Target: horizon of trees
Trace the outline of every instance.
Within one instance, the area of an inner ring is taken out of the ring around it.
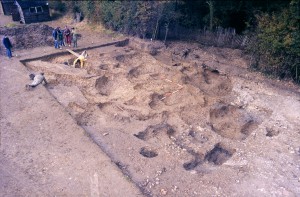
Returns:
[[[60,0],[58,1],[50,1],[50,7],[63,12],[81,12],[86,20],[90,23],[101,24],[112,30],[141,38],[166,40],[169,35],[180,35],[182,29],[196,30],[205,28],[211,31],[215,31],[218,27],[229,28],[234,28],[237,34],[242,34],[249,35],[254,42],[248,46],[245,51],[252,55],[255,60],[252,67],[267,74],[277,76],[281,78],[291,78],[299,83],[300,77],[300,0],[267,0],[263,1],[259,0],[197,0],[191,1],[187,0],[143,1],[117,1],[113,0],[103,1],[86,0],[82,1],[72,0],[74,1]]]

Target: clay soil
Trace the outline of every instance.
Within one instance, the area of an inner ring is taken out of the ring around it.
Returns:
[[[129,190],[127,195],[164,196],[300,196],[300,88],[289,82],[270,79],[249,70],[247,56],[240,50],[206,47],[195,43],[173,42],[166,46],[159,42],[153,42],[132,38],[124,42],[125,37],[100,33],[81,24],[77,24],[82,33],[81,45],[77,52],[87,51],[88,57],[83,69],[72,66],[75,56],[65,51],[56,50],[49,46],[36,45],[28,47],[33,49],[14,51],[20,54],[16,62],[23,66],[23,74],[44,72],[49,84],[30,91],[22,90],[20,94],[30,94],[34,97],[51,97],[63,110],[53,116],[58,116],[62,122],[68,122],[65,132],[70,134],[73,124],[80,128],[91,144],[104,153],[118,170],[117,176],[127,177],[128,184],[138,189],[141,194],[134,194],[135,190]],[[62,26],[64,20],[39,24],[31,31],[37,38],[41,31],[58,25]],[[10,111],[5,102],[1,102],[1,108],[5,108],[6,114]],[[105,183],[105,178],[98,176],[97,184]],[[65,120],[63,114],[69,114],[73,122]],[[10,138],[4,138],[0,140],[9,146]],[[91,154],[85,156],[87,162],[96,155]],[[116,41],[123,42],[106,46],[101,45],[105,43],[111,43]],[[58,144],[52,144],[48,149],[54,148],[59,150]],[[46,124],[47,129],[52,130],[56,128],[50,124]],[[1,83],[6,83],[5,76],[1,75]],[[116,196],[109,192],[100,196]],[[7,101],[2,91],[0,99]],[[119,191],[122,191],[125,184],[120,184]],[[50,104],[41,102],[40,105],[48,106]],[[24,126],[28,123],[19,118]],[[1,129],[8,129],[7,123]],[[5,145],[0,150],[5,153]],[[45,173],[39,176],[51,176]],[[14,116],[19,116],[17,109]],[[2,120],[7,115],[1,114]],[[38,117],[39,111],[33,113]],[[39,95],[33,93],[40,90]],[[37,149],[33,154],[39,154]],[[65,196],[72,195],[66,192]],[[4,189],[7,194],[9,189]]]

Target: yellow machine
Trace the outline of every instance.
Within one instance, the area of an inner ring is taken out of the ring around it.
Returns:
[[[84,61],[88,60],[85,58],[88,56],[86,51],[83,51],[80,55],[77,53],[69,49],[66,49],[67,51],[71,53],[77,57],[74,61],[73,64],[74,69],[75,67],[77,62],[79,61],[80,63],[80,68],[83,68],[84,66]]]

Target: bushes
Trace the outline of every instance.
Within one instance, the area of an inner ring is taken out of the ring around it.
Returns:
[[[300,49],[299,4],[299,0],[293,0],[290,4],[289,8],[284,9],[278,13],[268,14],[261,14],[257,16],[257,20],[258,24],[256,32],[255,40],[250,47],[250,52],[251,50],[257,59],[256,64],[251,65],[267,74],[275,75],[281,78],[291,78],[298,82],[300,81]]]
[[[55,10],[56,11],[61,12],[65,12],[66,10],[66,6],[64,2],[60,1],[51,1],[50,0],[49,5],[50,8]]]
[[[104,24],[109,28],[113,29],[113,30],[122,32],[128,34],[132,35],[136,35],[142,38],[151,38],[153,33],[156,32],[158,22],[160,27],[160,25],[162,14],[162,8],[167,2],[143,1],[113,1],[115,2],[108,1],[104,1],[101,3],[102,23]]]
[[[241,1],[238,5],[235,0],[222,1],[212,0],[201,0],[197,1],[179,0],[173,1],[169,0],[163,1],[100,1],[88,0],[84,1],[80,0],[68,1],[64,0],[57,3],[55,7],[63,9],[62,1],[66,5],[65,7],[74,12],[81,12],[87,21],[97,24],[101,23],[110,29],[127,34],[137,36],[141,38],[164,39],[186,37],[181,29],[192,31],[202,28],[210,24],[212,28],[217,26],[228,27],[235,27],[238,33],[243,33],[246,27],[253,33],[255,42],[248,49],[256,56],[256,61],[252,66],[268,74],[272,74],[281,78],[292,78],[296,81],[300,81],[299,72],[300,74],[299,56],[300,34],[299,26],[300,22],[299,17],[299,0],[291,0],[290,4],[285,0],[276,0],[271,4],[265,1]],[[261,12],[256,17],[256,24],[254,18],[254,13]]]

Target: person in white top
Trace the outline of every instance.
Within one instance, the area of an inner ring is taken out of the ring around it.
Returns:
[[[31,80],[33,80],[31,84],[27,84],[26,86],[27,90],[29,88],[33,88],[37,86],[43,82],[44,82],[46,86],[47,82],[44,76],[44,73],[39,73],[41,74],[33,75],[35,74],[30,74],[29,76]]]

